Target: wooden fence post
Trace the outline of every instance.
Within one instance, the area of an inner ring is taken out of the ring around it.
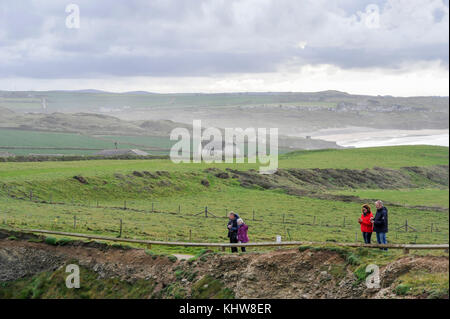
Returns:
[[[189,240],[191,243],[192,239],[192,229],[190,229],[189,232]]]
[[[33,194],[32,189],[29,194],[30,200],[31,202],[33,199]]]
[[[343,227],[347,226],[346,225],[346,218],[344,215],[343,222]]]
[[[316,216],[314,216],[313,223],[314,226],[316,222]]]
[[[356,230],[355,235],[355,242],[359,241],[358,240],[357,237],[358,239],[358,233]]]
[[[208,215],[208,209],[206,205],[205,207],[205,218],[209,217],[208,216],[207,213]]]
[[[405,232],[408,232],[408,222],[406,218],[405,225]]]
[[[119,237],[123,236],[122,235],[122,219],[120,219],[120,226]]]
[[[254,221],[255,219],[255,211],[253,208],[252,220]]]
[[[286,229],[287,234],[289,238],[289,241],[291,241],[291,236],[289,230],[290,229]]]
[[[178,208],[178,212],[180,215],[181,211],[181,206],[179,203]]]
[[[126,199],[124,202],[124,210],[128,209],[126,207]]]
[[[76,226],[76,215],[74,215],[74,220],[73,227],[75,230]]]

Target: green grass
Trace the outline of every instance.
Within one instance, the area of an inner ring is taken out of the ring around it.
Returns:
[[[233,167],[244,171],[257,164],[183,164],[177,165],[167,160],[101,160],[97,161],[25,163],[0,163],[0,223],[7,227],[51,229],[61,231],[87,233],[110,236],[118,236],[119,218],[123,221],[123,237],[172,241],[227,242],[226,213],[231,210],[238,212],[250,226],[249,233],[251,241],[273,241],[278,234],[286,240],[324,241],[347,242],[362,241],[358,220],[361,203],[288,195],[281,189],[244,188],[236,178],[222,179],[203,169],[210,167]],[[280,157],[280,167],[337,167],[358,168],[364,163],[371,166],[401,166],[448,164],[448,148],[418,146],[324,151],[299,152]],[[390,231],[387,238],[390,243],[448,243],[449,217],[446,212],[402,207],[388,207],[390,214]],[[448,196],[448,190],[418,190],[412,193],[403,189],[405,198],[418,203],[442,203]],[[196,254],[201,249],[176,247],[155,247],[151,251],[165,253],[182,252]],[[399,198],[393,190],[366,190],[376,192],[373,197],[387,200]],[[401,232],[395,230],[407,220],[418,232]],[[205,218],[202,213],[205,207],[218,218]],[[29,202],[29,191],[33,191],[33,199],[57,204]],[[148,171],[151,176],[134,176],[133,171]],[[87,184],[83,184],[73,178],[77,174],[87,179]],[[359,157],[375,158],[374,162],[354,160]],[[200,183],[206,178],[211,185],[207,188]],[[77,227],[72,226],[76,215]],[[404,151],[410,157],[399,155]],[[125,200],[128,210],[123,210]],[[432,222],[435,230],[430,231]],[[166,171],[158,175],[156,171]]]
[[[428,146],[394,146],[392,147],[370,148],[335,150],[303,151],[285,154],[280,156],[279,163],[279,168],[338,168],[361,169],[379,167],[398,168],[408,166],[419,166],[448,165],[448,147]],[[217,167],[223,169],[227,167],[244,170],[259,168],[259,164],[248,163],[240,164],[231,164],[219,163],[205,164],[185,163],[175,164],[168,160],[130,160],[126,161],[116,160],[101,160],[99,161],[51,162],[31,163],[0,163],[0,181],[9,181],[64,178],[79,174],[89,176],[96,176],[118,173],[128,173],[134,170],[143,171],[167,170],[173,172],[199,171],[209,167]]]
[[[410,272],[400,277],[396,281],[396,286],[394,291],[397,295],[404,296],[417,296],[426,295],[429,299],[440,298],[448,298],[449,294],[449,276],[448,272],[440,273],[429,273],[422,271],[413,271],[415,272]]]
[[[384,201],[387,201],[405,206],[425,206],[449,208],[449,189],[426,189],[420,188],[418,189],[408,189],[390,190],[368,189],[360,189],[339,191],[333,192],[338,194],[358,196],[358,197],[373,200],[383,198]]]
[[[57,147],[67,148],[71,147],[88,148],[97,148],[101,149],[106,148],[114,148],[114,143],[100,140],[84,135],[73,133],[59,133],[45,132],[21,130],[0,129],[0,146],[32,147],[52,147],[59,148]]]
[[[106,136],[97,138],[92,136],[75,133],[62,133],[22,130],[10,129],[0,129],[0,146],[7,147],[25,147],[28,149],[8,149],[7,151],[16,155],[41,154],[87,155],[91,155],[98,151],[92,150],[74,150],[66,148],[105,149],[111,149],[115,148],[114,142],[118,141],[118,148],[132,149],[137,148],[136,144],[149,147],[168,148],[173,144],[167,137],[137,136]],[[168,151],[160,152],[153,151],[150,153],[168,154]],[[38,149],[43,147],[50,147],[55,149]]]
[[[419,166],[448,165],[449,157],[449,151],[448,147],[432,146],[392,146],[388,147],[358,148],[352,149],[338,150],[328,149],[330,150],[299,151],[286,154],[281,157],[280,167],[285,168],[338,168],[361,169],[377,167],[398,168],[408,166]]]

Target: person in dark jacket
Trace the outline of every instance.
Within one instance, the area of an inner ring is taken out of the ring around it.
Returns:
[[[379,244],[387,244],[386,234],[388,231],[388,211],[386,207],[384,207],[383,202],[379,200],[375,202],[375,205],[377,209],[375,216],[372,220],[374,227],[374,232],[376,232],[377,242]],[[387,248],[382,248],[382,249],[387,251]]]
[[[234,213],[235,212],[230,212],[228,216],[229,220],[227,225],[228,231],[228,236],[230,239],[230,243],[238,243],[238,226],[237,221],[239,218],[238,214]],[[238,248],[236,247],[231,247],[231,252],[233,253],[238,252]]]

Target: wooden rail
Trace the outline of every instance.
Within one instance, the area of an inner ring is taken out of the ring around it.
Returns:
[[[229,243],[203,243],[181,242],[171,242],[147,240],[134,239],[114,237],[109,237],[96,235],[64,232],[33,229],[23,229],[19,231],[34,233],[49,234],[72,237],[85,238],[90,240],[94,239],[99,240],[118,242],[133,243],[143,244],[148,246],[155,245],[173,246],[196,247],[215,247],[223,249],[233,247],[270,247],[293,246],[316,245],[327,245],[347,247],[380,248],[403,249],[406,254],[413,249],[438,249],[438,250],[442,249],[448,251],[449,247],[449,244],[383,244],[385,245],[377,244],[345,243],[323,242],[296,241],[276,242],[264,242],[242,243],[237,243],[233,244]]]

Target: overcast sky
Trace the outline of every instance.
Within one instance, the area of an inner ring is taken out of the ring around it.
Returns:
[[[114,91],[144,90],[156,92],[300,91],[316,91],[332,89],[355,93],[410,96],[415,95],[449,95],[449,0],[335,0],[135,0],[117,1],[95,0],[26,0],[20,1],[0,0],[0,90],[99,89]],[[79,28],[68,28],[66,20],[73,26],[73,11],[66,13],[66,6],[71,3],[78,5],[80,20]]]

